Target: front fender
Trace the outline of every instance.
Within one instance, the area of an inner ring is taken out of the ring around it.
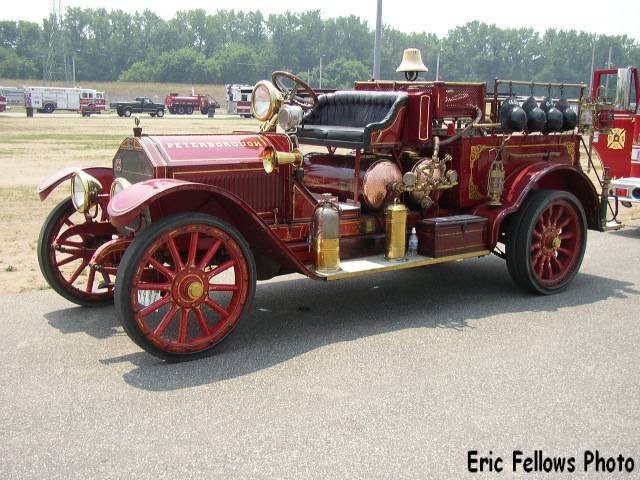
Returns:
[[[117,227],[123,227],[129,224],[141,214],[146,207],[153,207],[155,203],[162,206],[161,210],[166,211],[170,203],[171,213],[197,211],[218,216],[234,225],[248,241],[253,250],[272,258],[290,271],[297,271],[315,279],[322,279],[303,264],[289,247],[278,237],[272,231],[247,203],[240,198],[228,191],[212,185],[172,179],[154,179],[137,183],[112,198],[108,205],[107,210],[111,223]],[[198,198],[196,204],[191,203],[194,198]]]
[[[90,167],[86,168],[74,167],[66,167],[48,177],[39,183],[37,187],[37,192],[41,201],[44,201],[56,187],[65,181],[70,179],[78,171],[83,171],[97,179],[101,183],[104,192],[108,193],[113,179],[113,173],[111,168],[107,167]]]
[[[533,190],[545,188],[568,191],[576,196],[580,201],[585,211],[589,228],[600,230],[600,203],[599,196],[592,182],[582,171],[571,165],[561,164],[550,164],[546,162],[539,162],[526,166],[511,173],[505,182],[502,205],[498,207],[491,206],[486,203],[475,208],[472,213],[489,219],[489,233],[488,244],[496,245],[503,220],[510,214],[518,210],[529,193]]]

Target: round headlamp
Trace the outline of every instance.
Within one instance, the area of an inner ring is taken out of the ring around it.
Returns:
[[[252,97],[251,106],[253,115],[260,121],[266,121],[271,119],[277,112],[282,102],[282,96],[271,82],[263,80],[256,84],[252,92]]]
[[[119,193],[125,190],[131,186],[130,182],[124,178],[118,176],[113,182],[111,186],[110,193],[110,198],[112,198]]]
[[[71,196],[73,204],[77,211],[83,213],[87,212],[95,202],[97,195],[102,192],[102,186],[97,179],[83,171],[79,171],[73,175],[71,183]]]

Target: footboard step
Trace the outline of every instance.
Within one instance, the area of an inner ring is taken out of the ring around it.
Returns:
[[[471,252],[449,256],[445,256],[437,258],[433,258],[420,255],[409,257],[399,260],[389,260],[385,259],[384,255],[377,255],[366,257],[341,261],[341,269],[335,272],[328,273],[316,272],[319,276],[324,277],[324,280],[329,281],[362,276],[378,273],[399,270],[414,268],[447,262],[485,256],[490,254],[490,250],[479,250],[481,251]]]

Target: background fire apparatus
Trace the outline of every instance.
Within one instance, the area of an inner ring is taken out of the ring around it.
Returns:
[[[600,118],[600,128],[593,132],[593,147],[601,162],[607,170],[607,177],[611,179],[610,192],[615,201],[614,218],[617,213],[618,202],[627,207],[631,207],[633,203],[640,203],[640,118],[638,100],[640,96],[640,81],[638,69],[634,67],[627,68],[596,70],[593,77],[594,103],[583,109],[583,114],[591,116],[596,115]]]
[[[530,292],[549,295],[566,289],[579,271],[586,246],[588,229],[604,231],[608,186],[598,192],[581,167],[582,130],[601,128],[599,115],[592,116],[587,124],[578,125],[581,104],[594,102],[584,95],[587,85],[496,80],[489,94],[485,83],[417,81],[418,73],[426,70],[417,49],[408,49],[398,70],[405,73],[406,81],[357,81],[354,90],[317,95],[309,85],[291,73],[278,71],[254,87],[251,100],[253,114],[262,124],[257,132],[185,135],[143,135],[139,124],[115,153],[112,167],[67,168],[42,181],[37,189],[43,201],[60,184],[70,180],[71,196],[55,207],[43,225],[38,244],[38,257],[44,277],[59,294],[81,305],[98,305],[115,300],[115,311],[127,334],[143,349],[166,360],[179,361],[209,355],[250,309],[257,281],[296,271],[318,281],[327,282],[496,254],[506,261],[507,270],[516,284]],[[526,99],[512,93],[515,85],[525,85],[533,90]],[[540,102],[534,95],[534,88],[547,92]],[[574,98],[564,96],[566,90],[576,91]]]
[[[8,104],[7,100],[4,96],[0,96],[0,112],[3,112],[7,110]]]
[[[239,115],[245,118],[252,118],[251,99],[253,88],[251,85],[245,85],[231,84],[226,86],[227,96],[227,113],[233,115]]]
[[[192,95],[180,95],[177,93],[170,93],[165,99],[165,105],[171,114],[183,115],[181,114],[191,115],[194,111],[198,111],[204,115],[214,116],[216,109],[220,107],[219,103],[209,95],[205,95],[192,93]]]
[[[78,111],[85,114],[98,113],[105,110],[106,104],[103,92],[98,92],[94,89],[55,87],[24,87],[25,106],[29,117],[35,111],[39,113],[52,113],[57,110]]]

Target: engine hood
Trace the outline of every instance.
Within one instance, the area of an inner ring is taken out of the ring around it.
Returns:
[[[265,148],[269,147],[281,151],[290,152],[294,146],[288,136],[280,134],[221,134],[219,135],[185,135],[163,136],[148,136],[140,138],[140,143],[147,154],[158,167],[165,166],[168,170],[167,174],[183,172],[206,170],[214,172],[218,171],[262,169],[262,159]]]

